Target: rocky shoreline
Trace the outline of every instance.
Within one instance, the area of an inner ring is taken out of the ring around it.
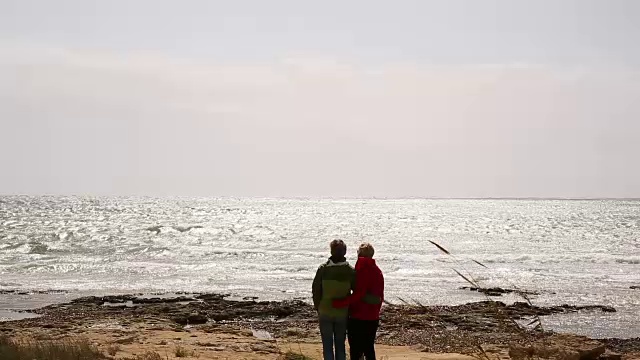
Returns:
[[[128,295],[78,298],[68,303],[48,306],[32,311],[41,317],[0,323],[0,334],[17,337],[26,330],[45,329],[69,331],[80,333],[85,329],[107,322],[120,324],[124,327],[136,323],[159,324],[178,333],[186,328],[197,327],[212,331],[225,331],[231,329],[248,329],[261,332],[276,339],[281,338],[317,339],[316,315],[312,306],[301,300],[280,301],[230,300],[226,294],[182,294],[170,297],[155,297]],[[605,306],[569,306],[539,307],[523,302],[508,305],[497,301],[484,301],[456,306],[425,306],[418,304],[386,305],[383,312],[378,343],[397,346],[411,346],[426,352],[473,353],[488,346],[523,345],[546,341],[556,342],[569,337],[574,341],[593,344],[603,344],[611,351],[624,354],[640,353],[640,339],[611,339],[595,340],[577,336],[562,335],[547,331],[542,327],[535,330],[525,324],[535,323],[540,316],[583,311],[616,312],[613,308]]]

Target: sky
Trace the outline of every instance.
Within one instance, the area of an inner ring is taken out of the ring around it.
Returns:
[[[270,197],[559,197],[563,198],[640,197],[640,0],[415,0],[320,1],[276,0],[265,1],[165,0],[0,0],[0,194],[128,195]]]

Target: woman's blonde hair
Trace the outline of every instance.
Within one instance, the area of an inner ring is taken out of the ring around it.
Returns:
[[[375,251],[373,247],[370,243],[364,243],[362,244],[361,244],[358,250],[358,256],[361,257],[365,257],[372,258],[374,255]]]

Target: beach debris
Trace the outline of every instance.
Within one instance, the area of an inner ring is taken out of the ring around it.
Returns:
[[[607,351],[598,358],[600,360],[622,360],[622,354]]]
[[[253,336],[258,339],[265,340],[269,340],[273,339],[273,337],[268,331],[264,330],[259,330],[261,329],[255,330],[257,329],[252,329],[252,336]]]

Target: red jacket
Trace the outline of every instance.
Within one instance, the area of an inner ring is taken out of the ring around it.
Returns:
[[[381,271],[376,264],[375,260],[371,258],[359,257],[355,267],[356,273],[356,279],[355,288],[353,294],[344,299],[333,301],[333,307],[340,308],[349,306],[350,313],[350,317],[359,320],[379,320],[380,311],[384,297],[384,279]],[[367,303],[363,298],[368,294],[373,295],[379,299],[379,303],[372,304],[371,302]]]

